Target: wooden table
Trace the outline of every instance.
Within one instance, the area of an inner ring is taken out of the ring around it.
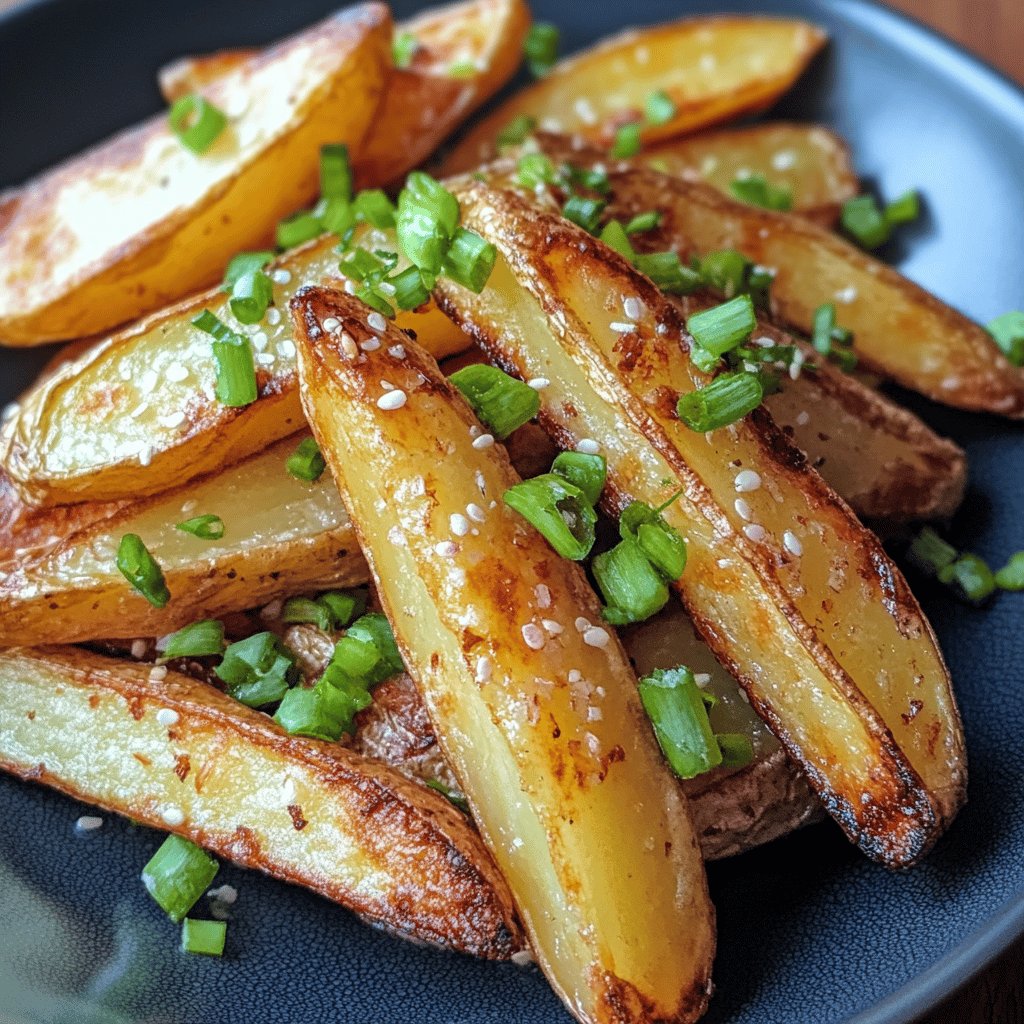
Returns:
[[[889,0],[891,5],[933,26],[981,56],[1024,85],[1024,0]],[[990,968],[972,981],[935,1011],[921,1019],[917,1024],[1024,1024],[1024,939],[1009,950]],[[21,0],[0,0],[0,10],[13,6]],[[765,10],[771,9],[771,0],[765,0]],[[346,0],[338,0],[340,7]]]

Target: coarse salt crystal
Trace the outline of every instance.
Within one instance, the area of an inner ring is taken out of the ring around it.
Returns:
[[[377,401],[377,405],[381,410],[391,411],[399,409],[405,405],[407,400],[407,395],[402,389],[393,389],[384,393]]]
[[[744,493],[756,491],[760,488],[762,481],[760,475],[755,471],[747,469],[739,472],[736,476],[734,482],[735,490],[739,493]]]
[[[577,669],[571,669],[567,674],[567,681],[571,684],[579,683],[582,679],[582,673]]]
[[[603,713],[601,709],[594,706],[588,707],[587,716],[587,721],[599,721],[603,719]]]
[[[477,683],[483,683],[489,681],[492,675],[492,664],[489,658],[485,656],[479,656],[476,662],[475,675]]]

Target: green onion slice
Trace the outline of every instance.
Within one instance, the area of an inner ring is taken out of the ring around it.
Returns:
[[[730,192],[734,197],[747,204],[770,210],[783,211],[791,210],[793,205],[792,191],[789,187],[771,185],[764,176],[755,174],[733,180],[730,185]]]
[[[540,396],[534,389],[506,374],[498,368],[483,364],[475,364],[464,367],[450,376],[450,380],[467,400],[480,420],[496,438],[503,439],[538,414],[540,407]]]
[[[170,594],[162,570],[139,536],[133,533],[127,533],[121,539],[118,549],[116,563],[119,570],[137,592],[156,608],[164,608],[170,599]]]
[[[549,72],[557,60],[560,35],[559,29],[553,23],[539,22],[532,25],[524,41],[523,51],[531,72],[537,78],[543,77]]]
[[[740,345],[750,337],[757,325],[756,317],[751,299],[746,295],[739,295],[729,301],[691,316],[686,320],[686,326],[696,345],[714,361]],[[702,370],[707,368],[697,360]]]
[[[596,234],[602,213],[607,205],[605,201],[590,198],[578,195],[571,195],[562,207],[562,216],[576,224],[591,234]]]
[[[216,396],[225,406],[238,407],[249,405],[257,399],[258,392],[252,348],[249,340],[232,331],[208,310],[204,310],[191,320],[194,325],[213,337],[212,349],[217,368]]]
[[[309,482],[317,481],[327,466],[317,443],[311,436],[301,441],[294,452],[286,459],[286,468],[289,474],[298,479]]]
[[[619,530],[621,538],[635,540],[654,568],[670,583],[678,580],[686,567],[687,553],[685,542],[678,532],[666,522],[659,511],[642,502],[632,502],[620,515]]]
[[[396,224],[399,242],[407,258],[415,265],[433,274],[439,274],[459,221],[459,205],[454,196],[432,177],[422,171],[415,171],[410,174],[398,200]]]
[[[711,728],[704,700],[691,671],[683,666],[671,669],[657,670],[639,681],[639,692],[643,706],[652,723],[659,744],[675,774],[684,779],[692,778],[720,765],[723,759],[722,751]]]
[[[505,504],[521,515],[539,531],[559,555],[578,561],[587,556],[594,544],[597,515],[584,492],[557,474],[549,473],[522,482],[507,490],[503,496]]]
[[[628,221],[625,227],[626,233],[630,235],[644,232],[652,230],[659,226],[663,217],[660,212],[651,210],[638,214]]]
[[[1018,311],[1011,311],[996,318],[988,324],[987,330],[1008,360],[1015,366],[1024,366],[1024,312]]]
[[[226,648],[221,662],[214,670],[216,675],[226,683],[230,696],[251,707],[258,707],[281,700],[296,674],[294,656],[272,632],[261,632],[232,644]]]
[[[722,754],[721,767],[734,769],[744,767],[752,762],[754,755],[752,741],[748,735],[736,733],[716,733],[715,737]],[[706,698],[707,694],[701,694]]]
[[[606,224],[600,233],[600,240],[631,262],[635,259],[636,253],[621,222],[613,219]]]
[[[169,835],[142,870],[142,881],[150,895],[175,923],[180,923],[212,882],[218,871],[218,862],[189,840],[177,835]]]
[[[522,156],[519,160],[517,168],[517,179],[520,185],[533,189],[540,185],[551,184],[555,181],[556,175],[552,160],[542,153],[530,153]]]
[[[459,227],[455,232],[443,264],[443,273],[457,283],[477,294],[483,290],[496,262],[497,251],[495,245],[486,241],[476,233]]]
[[[722,373],[705,387],[681,396],[677,403],[677,413],[681,421],[693,431],[706,432],[726,426],[739,420],[761,404],[764,392],[763,385],[757,374],[744,371]]]
[[[1007,564],[995,574],[995,584],[1004,591],[1024,591],[1024,551],[1019,551],[1012,555]]]
[[[176,525],[176,529],[189,534],[203,540],[220,540],[225,534],[225,524],[220,516],[212,514],[206,514],[193,517]]]
[[[238,253],[230,260],[226,269],[222,285],[222,289],[230,294],[237,280],[245,275],[262,271],[273,259],[275,254],[272,250],[261,250],[263,251],[244,252]]]
[[[554,459],[550,471],[562,477],[581,491],[591,506],[596,506],[605,484],[607,472],[607,464],[604,456],[597,454],[588,454],[580,452],[562,452]]]
[[[303,597],[294,597],[287,600],[282,609],[281,619],[286,623],[293,624],[313,624],[325,632],[331,630],[333,619],[328,609],[316,601]]]
[[[963,553],[954,562],[940,569],[937,575],[940,582],[954,587],[963,597],[972,602],[981,603],[995,591],[997,584],[991,569],[983,559],[971,553]]]
[[[222,956],[225,945],[227,925],[226,921],[212,920],[202,920],[185,918],[183,922],[181,940],[181,947],[183,951],[189,953],[216,956]]]
[[[654,568],[639,544],[628,537],[608,551],[594,557],[591,564],[592,572],[606,603],[604,618],[614,625],[625,625],[646,620],[661,610],[668,601],[669,591],[664,581]]]
[[[339,628],[347,626],[357,617],[362,615],[365,611],[367,600],[367,591],[354,590],[356,591],[333,591],[323,593],[315,600],[326,609],[331,619],[332,628]]]
[[[641,124],[637,122],[624,125],[617,129],[610,152],[611,156],[616,159],[628,159],[641,151]]]
[[[409,32],[402,32],[395,35],[392,42],[392,54],[395,67],[401,69],[409,68],[418,49],[418,42],[414,34]]]
[[[224,649],[224,627],[221,621],[209,619],[199,621],[184,627],[168,637],[161,655],[167,659],[186,657],[202,657],[220,655]]]
[[[398,308],[404,310],[417,309],[430,299],[431,289],[435,281],[434,275],[428,274],[414,266],[409,266],[399,273],[389,278],[389,282],[395,289],[392,299]]]
[[[344,143],[322,145],[320,151],[320,194],[323,199],[350,201],[352,197],[352,185],[353,177],[348,148]]]
[[[440,793],[445,797],[456,807],[465,813],[469,813],[469,807],[468,802],[465,796],[457,792],[438,779],[431,779],[426,781],[426,786]]]
[[[367,222],[380,229],[388,229],[394,227],[396,222],[396,208],[394,204],[384,191],[380,189],[367,189],[359,192],[353,202],[352,207],[357,218]]]
[[[297,213],[279,222],[276,229],[276,243],[280,249],[291,249],[319,236],[323,230],[320,217],[314,211],[306,210]]]
[[[260,270],[241,275],[234,283],[229,300],[229,308],[240,324],[250,325],[260,323],[273,299],[273,286],[270,278]]]
[[[205,153],[213,144],[227,124],[227,118],[219,109],[198,94],[190,94],[179,98],[174,102],[169,111],[169,121],[171,129],[185,147],[197,154]]]
[[[885,220],[891,225],[898,225],[915,221],[920,215],[920,198],[917,190],[910,190],[886,205],[884,212]]]
[[[862,195],[849,200],[842,206],[841,223],[844,230],[865,249],[874,249],[882,245],[890,238],[891,226],[872,195]]]
[[[505,148],[518,145],[524,142],[537,126],[537,119],[529,114],[520,114],[511,120],[501,131],[497,137],[496,144],[499,151]]]
[[[648,124],[655,125],[662,125],[671,121],[677,113],[677,105],[664,90],[656,90],[649,95],[645,104],[645,117]]]
[[[667,251],[656,253],[637,255],[634,260],[635,267],[663,291],[683,295],[690,294],[701,286],[702,282],[700,275],[691,268],[683,266],[679,257],[675,252]]]

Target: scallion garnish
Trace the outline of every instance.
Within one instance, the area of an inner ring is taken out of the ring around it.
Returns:
[[[461,794],[453,790],[441,781],[437,779],[431,779],[426,781],[427,787],[435,790],[447,798],[450,803],[465,813],[469,813],[469,807],[467,799]]]
[[[601,231],[600,240],[631,262],[635,259],[636,253],[621,222],[613,219],[607,223]]]
[[[218,864],[214,859],[189,840],[177,835],[169,835],[143,869],[141,878],[148,892],[175,923],[180,923],[212,882],[218,871]]]
[[[744,371],[722,373],[705,387],[681,396],[677,403],[677,413],[681,421],[692,430],[703,433],[729,425],[737,421],[759,406],[763,399],[763,385],[758,374]]]
[[[571,195],[566,201],[562,209],[562,216],[576,224],[591,234],[595,234],[600,222],[601,215],[607,205],[605,201],[590,198],[579,195]]]
[[[726,249],[711,252],[700,258],[698,269],[703,282],[708,286],[720,292],[728,299],[744,292],[748,273],[752,263],[744,256],[735,250]]]
[[[894,226],[914,221],[920,214],[920,201],[916,191],[910,191],[881,209],[873,195],[862,195],[847,201],[842,207],[841,224],[845,231],[864,248],[875,249],[889,240]]]
[[[414,171],[409,176],[399,197],[396,222],[399,241],[406,256],[413,264],[433,274],[439,274],[459,221],[459,205],[455,197],[437,181],[424,172]]]
[[[161,569],[139,536],[133,533],[123,535],[119,544],[116,560],[117,568],[137,592],[156,608],[162,608],[166,606],[171,596]]]
[[[315,439],[309,437],[301,441],[294,452],[286,459],[286,469],[293,477],[309,482],[317,481],[327,466]]]
[[[226,939],[227,922],[218,920],[202,920],[185,918],[182,924],[181,947],[183,952],[214,956],[221,956],[224,950]]]
[[[353,204],[345,199],[321,199],[314,208],[313,215],[318,219],[320,231],[337,235],[341,238],[351,237],[356,223],[356,214]]]
[[[658,211],[651,210],[643,212],[635,216],[625,224],[625,231],[629,235],[646,232],[659,226],[663,215]]]
[[[920,217],[920,198],[916,190],[910,190],[886,205],[884,215],[887,222],[891,226],[912,222]]]
[[[684,266],[677,253],[670,251],[637,255],[633,261],[637,270],[644,274],[663,291],[671,293],[685,295],[691,293],[702,285],[701,276],[691,268]]]
[[[563,177],[567,178],[570,186],[593,190],[605,195],[611,191],[611,184],[604,168],[580,167],[566,164],[561,168]]]
[[[212,349],[217,368],[216,396],[225,406],[238,407],[249,405],[257,399],[258,395],[255,367],[251,345],[248,339],[232,331],[209,310],[204,311],[192,319],[192,324],[213,337]]]
[[[522,144],[535,128],[537,123],[536,117],[526,114],[519,114],[508,123],[501,131],[497,137],[496,144],[499,151],[505,148]]]
[[[639,153],[641,148],[641,125],[638,121],[623,125],[616,130],[610,154],[614,159],[627,159]]]
[[[362,246],[357,246],[344,254],[340,263],[340,268],[345,276],[359,282],[374,281],[380,281],[388,269],[387,265],[378,257]]]
[[[224,647],[224,627],[220,621],[211,619],[196,622],[182,628],[168,637],[161,653],[163,657],[169,659],[183,657],[204,657],[222,654]]]
[[[648,124],[655,125],[662,125],[671,121],[677,113],[677,105],[664,90],[656,90],[649,95],[645,104],[645,117]]]
[[[592,572],[606,603],[603,615],[611,624],[621,626],[646,620],[663,608],[669,597],[668,588],[637,542],[627,537],[611,549],[594,557],[591,564]]]
[[[497,253],[495,245],[485,241],[480,235],[458,226],[455,232],[442,266],[443,273],[452,280],[479,295],[488,280],[496,261]]]
[[[1024,312],[1018,311],[1011,311],[996,318],[988,324],[987,330],[1008,360],[1015,366],[1024,366]]]
[[[816,309],[813,320],[812,344],[815,350],[835,362],[847,373],[853,370],[857,362],[857,357],[849,348],[853,341],[852,332],[836,325],[836,312],[834,304],[823,304]]]
[[[642,502],[633,502],[621,513],[619,525],[620,536],[624,539],[631,539],[635,541],[653,566],[667,582],[675,582],[682,576],[687,560],[687,551],[685,542],[678,532],[666,522],[661,514],[662,509],[655,509]]]
[[[227,685],[228,695],[251,707],[259,707],[279,701],[284,697],[296,673],[294,656],[272,632],[261,632],[232,644],[226,648],[221,662],[214,671]]]
[[[503,497],[506,504],[521,515],[541,533],[558,554],[577,561],[587,556],[594,544],[597,516],[585,493],[556,473],[548,473],[522,482],[507,490]]]
[[[395,317],[395,309],[388,300],[377,290],[375,285],[364,285],[355,292],[356,297],[370,307],[390,319]]]
[[[364,615],[367,599],[367,595],[365,591],[331,591],[322,594],[315,600],[327,610],[331,620],[331,626],[336,629],[348,626],[357,616]]]
[[[467,400],[480,420],[496,438],[503,439],[538,414],[540,406],[540,397],[536,391],[495,367],[484,364],[471,364],[451,375],[450,380]]]
[[[293,248],[319,236],[322,232],[323,228],[320,217],[313,211],[305,210],[297,213],[279,222],[276,229],[276,243],[280,249],[288,249]]]
[[[1024,591],[1024,551],[1019,551],[1012,555],[1007,564],[995,573],[995,584],[1004,591]]]
[[[431,290],[435,280],[434,275],[427,274],[414,266],[409,266],[399,273],[389,278],[389,283],[394,287],[393,302],[399,309],[406,310],[416,309],[430,300]]]
[[[210,148],[226,126],[227,118],[222,112],[207,100],[198,94],[190,94],[179,98],[174,102],[169,111],[169,121],[171,129],[182,144],[196,154],[203,154]]]
[[[232,313],[241,324],[249,325],[260,323],[273,299],[273,288],[271,280],[261,269],[244,274],[237,278],[232,288],[229,304]]]
[[[322,145],[320,151],[320,194],[322,199],[333,200],[350,201],[352,196],[352,171],[347,145],[340,143]]]
[[[328,741],[336,741],[344,731],[342,716],[339,712],[338,701],[322,682],[313,687],[298,686],[288,690],[284,695],[273,717],[288,733]]]
[[[326,632],[332,628],[332,617],[328,609],[314,600],[303,597],[294,597],[287,600],[283,606],[281,616],[282,621],[289,624],[311,624]]]
[[[274,257],[274,252],[270,250],[243,252],[236,254],[230,261],[226,269],[221,289],[230,294],[236,282],[245,275],[262,271]]]
[[[524,41],[524,55],[531,73],[538,78],[545,76],[551,69],[557,60],[560,34],[559,29],[551,23],[539,22],[532,25]]]
[[[175,528],[203,540],[219,540],[225,535],[225,524],[220,516],[213,514],[202,514],[177,524]]]
[[[673,669],[657,670],[641,679],[638,686],[642,704],[651,721],[659,744],[675,774],[684,779],[693,778],[720,765],[724,756],[712,730],[702,693],[697,686],[692,671],[681,666]]]
[[[971,553],[963,553],[952,563],[938,570],[937,577],[941,583],[952,586],[964,597],[971,602],[980,603],[990,596],[995,590],[997,585],[994,575],[985,561],[978,556]]]
[[[730,185],[730,193],[742,202],[762,208],[777,211],[787,211],[792,209],[793,203],[792,189],[785,186],[775,186],[769,183],[763,175],[753,174],[745,177],[735,179]]]
[[[517,170],[517,181],[524,187],[534,189],[539,185],[550,184],[554,182],[556,177],[554,166],[549,158],[541,153],[530,153],[522,156],[519,160]]]
[[[709,373],[719,358],[738,346],[748,339],[756,327],[756,318],[751,298],[746,295],[738,295],[730,301],[695,314],[687,319],[686,326],[694,341],[694,348],[691,352],[691,359],[701,369]]]
[[[450,63],[445,71],[448,77],[459,79],[466,79],[474,77],[480,70],[477,64],[471,60],[461,60]]]
[[[352,208],[357,218],[367,222],[379,229],[388,229],[394,227],[396,222],[396,209],[394,204],[384,191],[380,189],[367,189],[359,192],[353,201]]]
[[[402,32],[395,35],[392,42],[392,56],[395,67],[401,69],[409,68],[418,49],[418,43],[414,34],[409,32]]]
[[[746,766],[753,760],[753,746],[750,737],[744,734],[736,733],[716,733],[715,737],[722,754],[721,767],[734,769]]]
[[[554,459],[550,471],[562,477],[581,491],[590,505],[595,506],[598,502],[606,481],[607,471],[606,459],[602,455],[577,452],[562,452]]]

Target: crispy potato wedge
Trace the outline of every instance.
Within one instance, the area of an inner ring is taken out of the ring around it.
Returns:
[[[309,888],[396,934],[493,959],[506,959],[526,945],[506,885],[472,826],[442,796],[339,745],[287,735],[268,716],[245,707],[211,687],[174,672],[155,680],[149,666],[128,663],[73,648],[45,648],[0,653],[0,768],[157,828],[173,831],[234,862]]]
[[[354,161],[358,185],[381,185],[393,181],[426,159],[463,120],[502,87],[514,74],[521,59],[522,45],[530,23],[530,13],[523,0],[472,0],[431,9],[395,27],[395,35],[413,34],[418,45],[409,68],[390,70],[380,110]],[[161,69],[158,83],[169,102],[187,93],[200,92],[249,57],[253,51],[230,50],[199,57],[183,58]],[[453,76],[449,70],[453,65],[473,69],[469,74]]]
[[[358,343],[375,334],[365,325],[366,308],[345,293],[309,288],[293,299],[303,404],[357,529],[381,599],[443,747],[485,840],[511,889],[538,961],[566,1005],[583,1022],[693,1021],[703,1012],[709,993],[715,929],[700,854],[683,795],[663,762],[636,693],[635,678],[617,640],[601,627],[574,627],[576,619],[600,622],[600,606],[579,567],[555,556],[540,536],[499,500],[519,480],[502,449],[472,444],[481,427],[460,395],[448,384],[429,355],[389,326],[380,347],[357,360],[347,358],[337,332],[324,331],[323,321],[335,316]],[[388,353],[394,344],[405,344],[404,359]]]
[[[310,485],[289,475],[284,464],[302,435],[298,435],[228,469],[182,488],[119,509],[114,507],[33,558],[20,557],[0,568],[0,647],[161,635],[199,619],[240,611],[285,594],[365,582],[367,569],[343,507],[326,477]],[[163,570],[173,599],[161,610],[133,591],[116,566],[117,545],[126,533],[138,533]],[[204,513],[220,515],[226,525],[222,540],[203,540],[175,528],[178,523]]]
[[[345,140],[357,148],[376,112],[390,61],[391,20],[384,4],[366,4],[343,11],[257,55],[208,87],[208,97],[220,110],[239,110],[208,151],[198,157],[176,138],[163,114],[48,172],[19,189],[0,220],[0,343],[30,345],[100,332],[161,307],[219,278],[232,254],[271,242],[276,222],[318,195],[320,145]]]
[[[274,305],[258,327],[242,327],[231,314],[225,293],[205,292],[97,342],[51,371],[23,396],[16,412],[0,429],[0,459],[11,481],[28,503],[45,505],[135,497],[167,490],[259,451],[302,427],[290,320],[285,313],[287,301],[302,284],[341,281],[335,236],[326,236],[281,256],[275,264]],[[207,307],[234,330],[250,337],[255,348],[260,399],[243,409],[226,407],[215,399],[216,368],[209,336],[192,324],[192,317]],[[432,304],[399,316],[399,325],[414,330],[424,345],[439,357],[467,347],[468,339]],[[369,230],[359,238],[373,248],[395,248],[393,234]]]
[[[770,122],[739,128],[731,128],[673,139],[648,148],[633,160],[637,164],[692,181],[701,181],[729,196],[732,183],[737,179],[759,174],[771,185],[790,189],[793,200],[793,211],[829,227],[837,222],[842,205],[859,193],[859,184],[845,140],[824,126],[782,122]]]
[[[677,587],[700,635],[745,688],[755,707],[806,773],[831,814],[866,854],[887,865],[904,866],[922,857],[963,802],[966,776],[962,731],[947,672],[930,628],[901,575],[874,536],[861,526],[762,410],[732,427],[705,435],[691,433],[675,416],[676,398],[708,380],[689,365],[687,334],[677,311],[619,255],[567,222],[542,212],[514,194],[469,181],[457,186],[466,225],[497,245],[500,257],[488,286],[478,298],[447,282],[438,283],[438,298],[498,361],[527,379],[542,376],[552,382],[541,393],[543,424],[565,445],[585,436],[596,440],[609,461],[608,503],[612,512],[634,498],[658,506],[678,490],[683,494],[664,514],[688,540],[689,564]],[[735,478],[740,467],[758,472],[763,486],[736,501]],[[632,332],[616,331],[626,297],[637,300],[641,313]]]
[[[646,142],[666,139],[766,109],[788,90],[827,40],[824,31],[804,21],[779,18],[720,17],[692,19],[623,33],[558,63],[547,76],[516,94],[471,129],[443,164],[446,175],[469,170],[495,155],[496,138],[504,126],[521,114],[534,117],[542,129],[579,135],[601,146],[610,147],[617,129],[627,123],[643,121],[645,105],[652,92],[662,90],[675,102],[675,115],[661,124],[644,126],[643,137]]]

